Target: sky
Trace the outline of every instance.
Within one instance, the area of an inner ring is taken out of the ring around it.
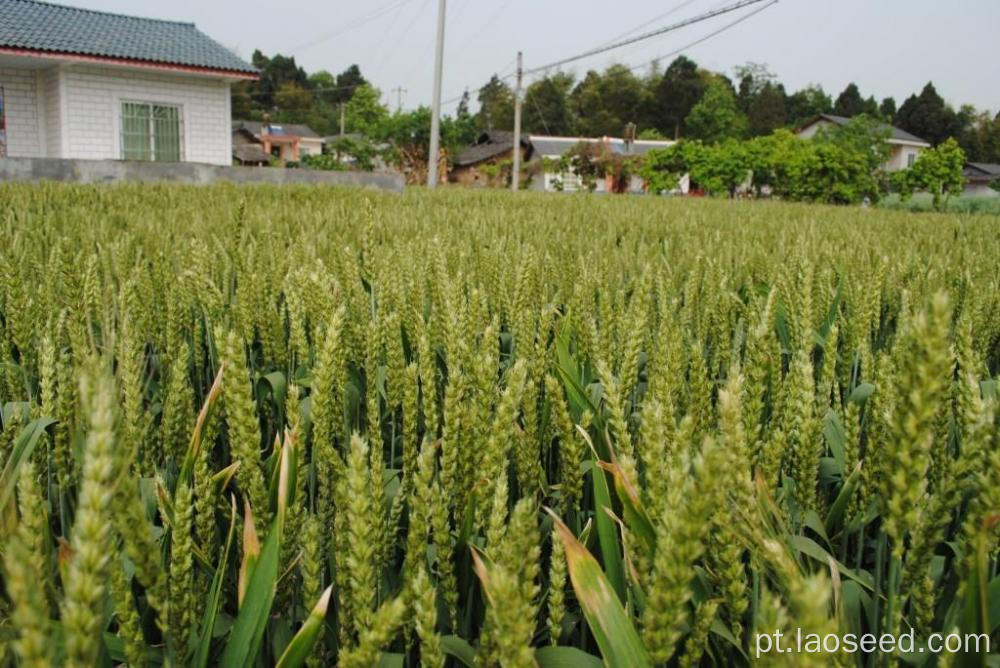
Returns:
[[[865,96],[894,97],[898,104],[932,80],[941,95],[955,107],[967,103],[996,113],[1000,108],[1000,60],[995,47],[1000,23],[1000,0],[782,0],[690,48],[683,48],[770,2],[763,2],[563,67],[581,78],[587,71],[622,62],[644,73],[650,61],[680,49],[702,67],[732,74],[733,67],[750,62],[766,64],[790,92],[809,84],[819,84],[834,97],[852,80]],[[293,56],[309,73],[323,68],[336,74],[354,62],[383,94],[383,100],[395,109],[398,86],[406,89],[401,98],[404,109],[431,103],[437,0],[290,0],[280,3],[245,0],[174,0],[168,3],[139,0],[55,0],[80,7],[196,23],[201,30],[248,60],[254,49]],[[447,0],[443,85],[444,111],[452,114],[464,89],[473,94],[493,73],[512,74],[518,49],[524,52],[525,69],[540,67],[609,42],[629,31],[639,34],[732,4],[731,0]],[[674,55],[660,59],[664,68]]]

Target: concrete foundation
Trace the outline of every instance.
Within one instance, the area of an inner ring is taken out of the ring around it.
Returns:
[[[307,184],[372,188],[400,192],[404,186],[403,175],[395,173],[341,172],[263,167],[243,167],[217,166],[195,163],[160,163],[129,161],[63,159],[56,158],[0,158],[0,181],[50,181],[84,183],[146,182],[168,182],[188,184],[209,184],[221,181],[236,183]]]

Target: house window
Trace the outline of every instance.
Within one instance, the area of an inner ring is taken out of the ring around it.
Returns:
[[[914,153],[909,153],[907,156],[907,167],[912,167],[914,164],[916,160],[916,154]]]
[[[136,102],[122,102],[121,115],[121,135],[122,159],[165,162],[177,162],[181,160],[181,116],[179,107],[175,106]]]

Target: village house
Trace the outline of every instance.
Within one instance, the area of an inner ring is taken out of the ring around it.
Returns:
[[[612,153],[624,156],[645,156],[650,150],[669,147],[677,142],[670,140],[657,140],[627,139],[603,136],[599,138],[571,137],[530,135],[529,140],[536,161],[540,162],[540,166],[532,177],[530,189],[550,192],[554,191],[575,192],[583,187],[579,176],[571,171],[558,170],[553,167],[561,157],[580,143],[600,144]],[[632,175],[628,189],[631,193],[640,193],[645,191],[645,184],[639,175]],[[594,192],[607,192],[611,190],[609,179],[597,180]]]
[[[886,141],[890,147],[889,157],[883,166],[886,171],[898,171],[912,166],[921,152],[931,147],[930,143],[903,130],[881,122],[878,127],[882,130],[888,130],[889,135]],[[820,114],[800,126],[796,133],[800,138],[811,139],[824,127],[845,126],[851,119],[846,117],[830,114]]]
[[[502,168],[507,163],[512,163],[514,152],[514,143],[513,132],[507,131],[492,130],[481,133],[475,143],[465,148],[456,155],[448,179],[451,183],[474,186],[502,186],[509,178]],[[521,160],[522,165],[531,159],[533,148],[527,137],[523,135],[520,141]]]
[[[253,121],[235,120],[232,124],[233,156],[237,161],[241,159],[238,153],[250,156],[258,155],[251,152],[253,147],[259,147],[259,151],[265,155],[272,156],[282,163],[297,162],[309,155],[320,155],[323,151],[324,139],[307,125]]]
[[[963,170],[963,176],[965,180],[963,195],[975,197],[998,197],[1000,193],[997,189],[1000,185],[1000,164],[967,162]]]
[[[208,163],[227,166],[233,162],[230,89],[232,82],[258,78],[257,70],[188,23],[134,17],[31,0],[0,0],[0,156]]]

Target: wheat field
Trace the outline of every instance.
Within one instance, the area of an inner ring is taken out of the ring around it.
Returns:
[[[1000,219],[761,203],[464,191],[384,193],[293,187],[0,185],[0,665],[445,666],[860,665],[988,665],[986,656],[847,652],[755,655],[756,634],[799,628],[815,634],[914,633],[920,648],[934,632],[995,634],[1000,618],[1000,456],[996,383],[1000,358]]]

